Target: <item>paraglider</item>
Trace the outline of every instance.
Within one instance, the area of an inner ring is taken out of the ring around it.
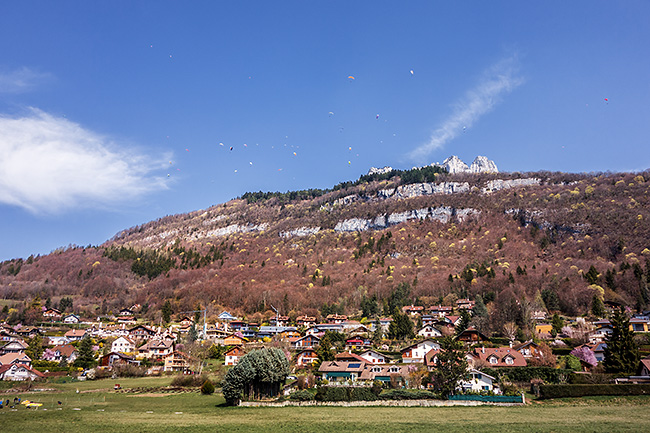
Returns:
[[[348,79],[355,80],[355,77],[350,75],[349,77],[348,75]]]
[[[230,151],[234,150],[233,149],[232,145],[230,148]]]
[[[414,72],[411,68],[410,73],[412,75],[414,75]]]
[[[379,119],[379,114],[377,114],[376,117],[376,119]]]

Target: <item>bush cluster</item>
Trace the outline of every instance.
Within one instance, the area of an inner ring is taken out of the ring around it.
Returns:
[[[439,396],[434,393],[430,391],[420,390],[411,390],[395,389],[393,390],[389,390],[381,393],[379,398],[383,400],[416,400],[435,399],[439,399]]]
[[[179,387],[199,387],[203,385],[208,378],[205,374],[197,375],[188,375],[182,374],[184,375],[179,375],[175,376],[171,383],[172,386]]]
[[[509,380],[515,382],[524,382],[528,383],[533,379],[541,379],[547,383],[558,384],[563,382],[570,378],[573,372],[570,370],[558,369],[551,367],[510,367],[497,369],[487,368],[482,369],[483,372],[495,377],[500,377],[506,375]]]
[[[289,396],[289,400],[294,401],[309,401],[314,400],[314,394],[310,391],[306,389],[304,390],[299,390],[294,392]]]
[[[570,385],[544,385],[540,386],[540,398],[545,399],[571,397],[595,396],[604,395],[612,396],[627,395],[650,395],[650,385],[644,384],[572,384]]]
[[[321,386],[318,389],[314,398],[317,401],[374,401],[378,399],[378,395],[373,392],[373,388],[367,387],[336,387]]]

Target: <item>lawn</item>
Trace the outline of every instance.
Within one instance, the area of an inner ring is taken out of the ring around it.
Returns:
[[[352,408],[336,407],[306,407],[264,408],[222,407],[223,399],[220,395],[204,396],[198,393],[170,394],[159,392],[135,394],[117,393],[112,390],[115,380],[46,385],[57,390],[22,394],[21,398],[44,403],[39,410],[31,410],[21,407],[14,412],[5,408],[0,411],[3,432],[64,432],[68,433],[96,431],[107,432],[262,432],[266,433],[281,432],[429,432],[433,431],[454,432],[480,431],[485,432],[599,432],[650,431],[650,397],[590,398],[537,402],[521,407],[437,407],[433,408],[361,407]],[[121,387],[148,387],[169,385],[171,378],[119,379]]]

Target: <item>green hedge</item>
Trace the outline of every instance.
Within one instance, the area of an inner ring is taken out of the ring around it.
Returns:
[[[545,381],[543,382],[557,384],[571,377],[573,372],[570,370],[558,369],[551,367],[506,367],[502,368],[485,368],[481,370],[487,374],[500,379],[503,376],[507,376],[510,381],[517,382],[529,382],[533,379],[541,379]]]
[[[314,393],[308,390],[299,390],[294,392],[289,395],[289,400],[294,401],[309,401],[314,400]]]
[[[434,393],[429,391],[419,390],[415,390],[411,391],[399,389],[392,390],[383,391],[379,396],[380,399],[385,400],[416,400],[435,399],[439,399],[439,396]]]
[[[572,384],[570,385],[544,385],[540,386],[540,398],[544,399],[572,397],[594,396],[605,395],[610,396],[633,395],[650,395],[650,385],[624,384]]]
[[[321,386],[318,389],[314,398],[318,401],[373,401],[377,400],[377,396],[370,387],[334,387]]]

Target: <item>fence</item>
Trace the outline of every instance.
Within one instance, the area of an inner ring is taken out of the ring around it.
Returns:
[[[523,395],[514,396],[498,395],[464,395],[460,394],[458,395],[453,395],[449,396],[449,400],[460,401],[476,401],[494,403],[525,403]]]

